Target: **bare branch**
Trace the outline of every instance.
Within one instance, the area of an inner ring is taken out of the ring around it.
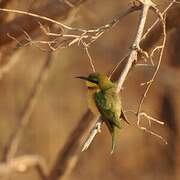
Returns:
[[[139,23],[135,39],[132,45],[131,51],[129,53],[127,62],[124,69],[123,70],[118,80],[118,85],[117,92],[120,92],[121,88],[125,81],[127,76],[133,65],[137,60],[138,51],[139,47],[139,44],[141,40],[143,33],[145,25],[148,12],[151,6],[151,1],[148,0],[143,2],[139,1],[141,3],[142,7],[141,13],[139,19]],[[88,147],[91,143],[93,139],[98,132],[99,128],[100,128],[99,125],[101,121],[99,119],[96,123],[96,124],[92,130],[91,131],[89,135],[84,144],[83,149],[84,150],[88,148]]]
[[[68,138],[67,143],[66,143],[64,148],[63,149],[58,155],[57,159],[50,173],[49,178],[50,179],[57,180],[58,178],[63,176],[72,164],[74,164],[77,157],[78,156],[76,156],[80,146],[82,137],[84,137],[84,135],[91,124],[92,118],[93,118],[90,112],[87,112],[77,126],[74,131],[70,134],[70,138]],[[142,5],[141,8],[143,8],[141,15],[141,19],[136,38],[130,51],[128,54],[129,55],[128,60],[126,66],[119,79],[119,87],[118,91],[120,91],[129,72],[132,67],[137,60],[138,51],[140,47],[139,48],[139,44],[141,40],[145,22],[148,11],[151,6],[150,4],[143,4],[145,1],[142,4],[141,0]],[[98,33],[94,35],[94,39],[101,36],[105,30],[108,30],[110,26],[111,27],[119,21],[112,21],[113,23],[106,26],[106,25],[99,28],[87,30],[85,30],[85,32],[92,33]],[[92,136],[92,140],[96,134],[100,130],[101,120],[99,120],[100,125],[95,126],[94,130],[92,131],[96,133]],[[75,38],[68,44],[73,44],[79,42],[81,34],[77,37],[72,37],[70,38]],[[30,32],[28,28],[27,32],[26,28],[22,28],[28,33]],[[80,30],[81,32],[81,29],[75,28],[70,29],[73,30]],[[90,145],[86,146],[85,145],[85,150],[88,146]],[[42,41],[41,41],[40,43],[46,43]],[[89,143],[90,144],[91,143],[91,139],[90,139]],[[18,37],[13,35],[14,37],[16,38]],[[66,35],[63,36],[68,36],[68,34]],[[33,42],[31,38],[30,40]],[[94,41],[90,41],[90,43],[92,42]],[[22,115],[22,117],[24,116],[26,115]],[[144,48],[143,44],[142,47]],[[149,2],[151,1],[146,1]],[[63,24],[58,24],[61,25]],[[62,27],[65,28],[67,27]]]
[[[163,31],[163,27],[160,19],[158,18],[153,24],[146,32],[143,36],[141,41],[140,46],[143,47],[144,50],[151,50],[149,49],[154,47],[152,46],[157,43],[160,39],[162,37]],[[175,4],[176,0],[172,0],[170,3],[161,14],[164,15],[166,14],[166,30],[167,32],[171,30],[180,26],[180,6]]]
[[[28,22],[28,27],[24,26],[22,26],[18,29],[18,33],[23,34],[25,34],[27,42],[27,43],[23,44],[17,39],[17,35],[14,31],[10,29],[11,25],[9,24],[6,28],[6,25],[2,26],[0,30],[1,31],[3,28],[8,29],[9,32],[7,32],[8,41],[11,40],[16,41],[19,46],[20,44],[20,47],[29,45],[33,45],[43,51],[49,50],[45,48],[43,48],[39,45],[45,45],[45,43],[49,49],[50,47],[50,50],[55,51],[58,47],[63,48],[71,46],[76,43],[81,42],[84,46],[86,43],[85,49],[91,64],[93,71],[95,71],[95,69],[93,65],[92,59],[89,53],[88,47],[95,41],[106,31],[113,27],[116,24],[124,17],[130,13],[139,9],[141,7],[138,5],[132,5],[131,7],[127,9],[127,10],[116,17],[114,17],[112,21],[108,23],[103,26],[93,29],[85,30],[87,29],[73,28],[65,25],[60,22],[54,20],[50,18],[32,13],[17,10],[5,9],[0,8],[1,11],[9,12],[13,13],[17,13],[42,19],[48,21],[46,22],[54,23],[60,26],[61,33],[55,34],[57,33],[52,33],[48,30],[39,22],[40,26],[40,27],[44,33],[48,36],[55,36],[55,39],[51,40],[52,41],[42,40],[36,41],[31,38],[29,32],[31,31],[28,28],[36,27],[35,24],[29,26],[30,20],[28,19],[29,20],[24,19],[23,22]],[[5,74],[11,70],[13,66],[18,62],[15,61],[9,61],[9,63],[7,63],[1,67],[0,68],[0,79]],[[63,28],[70,30],[74,30],[82,32],[82,34],[78,35],[69,34],[65,34],[64,35],[62,27]],[[13,24],[14,22],[18,27],[18,22],[16,22],[21,18],[19,17],[18,16],[17,20],[13,20],[12,24],[12,28],[14,27]],[[1,37],[2,42],[3,40],[6,36],[7,35],[3,35],[3,32],[0,32],[1,33]],[[89,42],[87,43],[84,42],[83,39],[89,39]],[[52,6],[48,5],[48,9]],[[48,11],[48,13],[51,12],[52,11]],[[87,33],[92,33],[94,34],[89,34]],[[17,28],[14,30],[17,31]],[[54,9],[53,12],[51,13],[54,13]]]
[[[128,58],[129,54],[128,54],[122,58],[115,66],[112,70],[109,75],[110,80],[112,76],[116,71],[119,67],[123,61],[124,61]]]
[[[59,178],[64,176],[67,172],[68,171],[69,172],[71,168],[75,163],[75,162],[77,159],[78,154],[81,143],[81,141],[84,137],[86,134],[91,125],[92,127],[93,117],[90,111],[87,111],[83,116],[77,125],[77,126],[74,130],[70,135],[65,144],[64,148],[58,154],[58,156],[54,165],[49,176],[49,179],[53,179],[56,180]],[[151,47],[152,45],[148,40],[148,38],[146,42],[146,37],[143,42],[142,44],[141,42],[141,46],[144,50],[144,47]],[[97,132],[98,132],[99,128],[96,123],[92,129],[92,131],[95,133],[92,136],[93,139]],[[83,150],[86,150],[87,148],[91,142],[91,138],[88,138],[90,141],[87,140]],[[155,35],[153,34],[158,34],[154,32],[154,29],[153,27],[152,29],[153,31],[149,31],[148,34]],[[116,80],[119,78],[117,76],[113,74],[112,78]],[[97,121],[100,123],[101,121],[98,116],[93,118],[100,121]],[[177,6],[177,9],[173,9],[176,11],[174,12],[179,12]],[[156,41],[152,42],[155,44],[158,40],[157,38]],[[172,16],[172,14],[167,14],[170,16]],[[157,36],[161,36],[160,34]],[[169,24],[166,25],[169,26]]]
[[[142,108],[142,105],[144,101],[146,96],[147,96],[147,94],[149,91],[152,85],[152,84],[154,81],[159,70],[162,60],[162,58],[163,54],[166,41],[166,26],[164,22],[163,25],[164,29],[163,31],[163,35],[164,37],[163,42],[161,46],[161,48],[162,46],[161,51],[157,67],[155,72],[152,78],[149,82],[144,94],[140,101],[140,103],[138,109],[137,114],[139,114]]]
[[[47,23],[49,24],[49,23],[58,25],[60,28],[72,31],[78,31],[82,33],[95,33],[104,32],[112,27],[119,22],[122,18],[130,13],[140,9],[140,6],[131,6],[128,10],[122,13],[116,17],[109,23],[97,28],[91,29],[74,28],[64,24],[51,18],[48,18],[43,11],[43,15],[39,15],[36,11],[36,13],[32,13],[18,10],[10,9],[0,8],[0,11],[12,13],[16,13],[24,15],[31,17],[33,17],[42,20]],[[15,34],[17,35],[15,35],[16,39],[19,34],[16,34],[16,31],[12,33],[11,30],[9,29],[10,32],[8,32],[5,34],[2,30],[2,33],[0,30],[0,35],[1,33],[3,37],[8,33],[14,34]],[[26,28],[28,27],[21,27],[28,33],[29,33],[29,29]],[[33,26],[37,27],[37,24],[33,23]],[[2,38],[0,44],[0,46],[3,41],[5,43]],[[16,27],[18,23],[16,21]],[[67,4],[67,3],[68,2],[64,3]],[[49,10],[49,7],[48,8]]]
[[[99,118],[95,125],[94,126],[91,130],[88,137],[87,138],[83,146],[82,151],[82,152],[86,150],[87,150],[94,138],[98,132],[101,132],[100,128],[103,122],[102,118]]]
[[[94,64],[91,56],[89,52],[89,48],[87,44],[85,42],[84,43],[82,39],[81,41],[84,47],[89,60],[89,62],[91,66],[93,72],[96,72]]]
[[[2,46],[10,42],[12,42],[12,39],[11,39],[6,36],[8,33],[12,35],[13,37],[18,38],[22,37],[22,29],[26,31],[29,34],[35,30],[39,27],[39,25],[36,18],[26,15],[28,16],[20,16],[13,20],[9,22],[2,24],[0,30],[1,37],[0,42],[0,46]],[[60,1],[58,7],[57,4],[52,1],[50,1],[37,9],[33,9],[31,14],[38,14],[41,16],[46,16],[48,17],[55,18],[59,17],[62,20],[66,18],[69,13],[72,9],[67,4],[62,1],[61,3]],[[74,3],[74,7],[77,7],[81,4],[87,0],[75,0]],[[52,21],[53,22],[56,21],[51,19],[50,21],[46,20],[45,21],[46,17],[45,17],[43,22],[43,24],[50,25]],[[9,9],[7,9],[7,12],[13,12]],[[1,7],[0,11],[4,11],[3,10]],[[19,28],[16,27],[21,27]]]
[[[89,112],[91,111],[87,111],[83,117],[81,119],[77,126],[74,130],[70,135],[66,142],[64,147],[63,150],[58,153],[58,156],[54,165],[52,169],[50,174],[49,179],[53,179],[56,180],[61,177],[62,178],[64,174],[66,174],[71,168],[75,162],[77,158],[78,153],[82,138],[83,138],[90,126],[92,126],[93,118],[92,114]],[[149,43],[149,36],[147,36],[147,41],[145,38],[142,44],[140,45],[143,49],[148,47],[149,49],[152,45],[153,44]],[[154,29],[154,28],[151,29],[154,31],[149,31],[148,34],[150,34],[152,37],[154,34],[158,34],[158,36],[162,36],[161,35],[155,32]],[[89,137],[90,141],[86,141],[87,143],[84,147],[85,149],[83,150],[87,149],[87,147],[91,142],[91,137],[90,139]],[[98,124],[95,124],[95,130],[93,130],[95,133],[95,135],[97,130],[97,133],[99,128],[98,125],[96,129],[96,125]],[[116,80],[119,78],[113,74],[112,78]],[[94,117],[95,120],[99,119],[98,123],[102,121],[98,118],[100,117]],[[179,12],[178,6],[176,9],[174,9],[175,12]],[[168,16],[174,17],[174,14],[168,14]],[[153,43],[154,44],[158,41],[158,37]],[[168,27],[171,29],[172,27],[173,26]],[[94,135],[92,135],[92,138],[94,138]],[[178,14],[179,13],[175,14],[178,15]],[[166,25],[169,26],[169,24]],[[75,138],[74,136],[75,134]]]

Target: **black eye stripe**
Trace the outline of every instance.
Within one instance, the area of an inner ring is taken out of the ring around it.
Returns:
[[[98,84],[98,80],[96,79],[90,79],[92,80],[88,80],[93,83]]]

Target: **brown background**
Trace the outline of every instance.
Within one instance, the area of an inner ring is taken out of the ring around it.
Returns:
[[[131,113],[127,114],[132,126],[123,125],[123,129],[118,133],[117,146],[114,154],[110,156],[111,139],[106,127],[102,125],[102,133],[98,134],[89,149],[85,152],[79,154],[79,158],[76,165],[70,173],[63,178],[66,180],[98,180],[102,179],[107,180],[113,179],[132,180],[139,180],[180,179],[180,158],[179,143],[180,113],[179,109],[180,105],[180,74],[179,70],[180,64],[179,54],[180,40],[179,29],[173,29],[168,35],[168,39],[161,67],[155,82],[143,106],[143,110],[152,116],[165,122],[165,126],[157,125],[153,123],[151,129],[166,138],[169,144],[165,145],[158,139],[137,129],[135,125],[136,119]],[[86,53],[82,47],[75,45],[69,48],[56,50],[53,54],[53,63],[47,80],[42,90],[32,114],[28,125],[18,148],[17,156],[28,154],[38,154],[44,157],[49,168],[51,168],[59,151],[64,145],[69,135],[77,124],[87,108],[85,84],[73,77],[80,75],[87,75],[91,70]],[[32,45],[32,46],[23,47],[13,52],[9,60],[12,61],[18,61],[9,73],[6,74],[0,81],[0,154],[2,154],[5,146],[15,126],[19,119],[19,115],[24,105],[46,57],[47,52],[39,49]],[[109,72],[112,68],[123,56],[128,50],[133,39],[137,25],[138,11],[123,19],[123,21],[106,33],[91,46],[90,51],[97,71],[104,73]],[[70,14],[68,20],[64,22],[74,27],[97,27],[108,22],[121,11],[127,8],[129,1],[99,0],[90,0],[84,3]],[[122,95],[123,105],[126,110],[136,110],[141,96],[144,91],[145,87],[140,86],[141,82],[149,81],[156,67],[137,67],[128,77],[123,90]],[[8,8],[26,10],[33,8],[42,6],[46,1],[40,1],[36,2],[32,0],[25,1],[21,0],[17,1],[10,1],[7,6]],[[39,179],[37,174],[32,167],[28,172],[22,174],[16,173],[12,174],[12,179],[18,179],[34,180]],[[10,43],[1,47],[1,55],[8,52]],[[148,20],[147,27],[153,22],[156,17],[151,13]],[[10,14],[6,16],[4,21],[10,21],[18,16]],[[158,1],[161,10],[168,4],[163,1]],[[1,64],[4,64],[6,60],[1,58]],[[147,121],[144,119],[143,124],[148,126]],[[58,1],[53,2],[58,6]],[[38,35],[38,39],[43,36]],[[40,34],[39,29],[36,33]]]

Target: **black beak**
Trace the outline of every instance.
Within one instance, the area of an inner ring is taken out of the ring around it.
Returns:
[[[90,81],[88,77],[78,76],[79,77],[74,77],[77,78],[84,80],[89,81]]]
[[[89,79],[88,77],[78,76],[79,77],[75,77],[77,78],[88,81],[93,83],[98,84],[98,81],[97,80]]]

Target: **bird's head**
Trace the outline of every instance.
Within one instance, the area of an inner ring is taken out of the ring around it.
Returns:
[[[102,89],[104,87],[110,85],[108,84],[112,84],[112,83],[108,78],[106,75],[98,73],[90,73],[88,77],[84,77],[82,76],[76,77],[86,81],[86,86],[90,89]]]

